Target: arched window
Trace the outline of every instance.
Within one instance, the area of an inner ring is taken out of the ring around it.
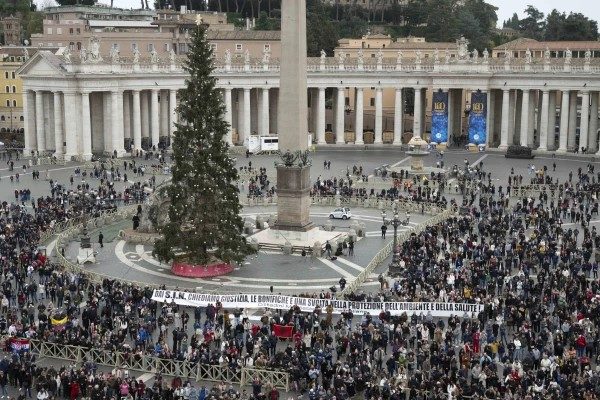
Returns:
[[[82,46],[81,42],[77,42],[77,50],[80,51],[82,47]]]
[[[13,85],[12,88],[12,93],[16,93],[16,86]]]
[[[5,86],[5,93],[10,93],[10,89],[9,86]]]
[[[7,71],[5,71],[5,79],[8,79],[9,77],[9,72]]]
[[[10,107],[10,100],[6,100],[6,106],[9,107]]]
[[[13,103],[13,107],[17,107],[17,102],[18,101],[14,100],[11,102]]]
[[[19,117],[19,118],[22,123],[24,121],[24,117],[22,116]]]
[[[5,116],[3,115],[0,116],[0,121],[5,121]]]

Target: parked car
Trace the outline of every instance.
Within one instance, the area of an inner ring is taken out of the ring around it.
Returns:
[[[330,213],[329,218],[332,219],[340,219],[345,220],[350,219],[352,215],[349,208],[345,207],[347,208],[337,208]]]

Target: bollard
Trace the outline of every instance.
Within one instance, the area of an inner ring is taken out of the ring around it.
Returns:
[[[283,254],[287,255],[291,255],[292,253],[292,247],[291,243],[287,242],[282,246],[282,248]]]
[[[317,258],[322,256],[323,248],[322,250],[322,245],[319,241],[315,241],[312,247],[312,255],[310,255],[314,258]]]

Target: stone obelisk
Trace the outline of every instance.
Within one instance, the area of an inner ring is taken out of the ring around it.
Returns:
[[[307,151],[308,147],[307,100],[307,63],[306,56],[307,52],[306,35],[306,0],[282,0],[281,11],[281,49],[278,129],[279,133],[279,148],[281,152],[287,154],[287,160],[282,156],[283,162],[277,165],[277,181],[278,213],[275,228],[280,230],[301,231],[306,231],[314,227],[309,219],[310,199],[310,163],[303,162],[298,155]]]

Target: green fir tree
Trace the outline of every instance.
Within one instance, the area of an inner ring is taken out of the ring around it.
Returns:
[[[167,190],[170,201],[168,221],[158,228],[164,237],[155,244],[154,253],[161,261],[173,260],[177,254],[182,253],[187,261],[204,264],[220,260],[226,262],[240,262],[253,251],[242,234],[243,221],[239,214],[241,209],[236,182],[238,175],[233,159],[228,155],[228,145],[225,140],[228,130],[228,123],[223,119],[224,107],[220,92],[216,87],[216,79],[212,74],[212,50],[205,37],[206,26],[198,26],[193,33],[192,41],[184,68],[189,74],[185,89],[179,91],[180,102],[177,108],[180,118],[174,134],[172,181]]]

